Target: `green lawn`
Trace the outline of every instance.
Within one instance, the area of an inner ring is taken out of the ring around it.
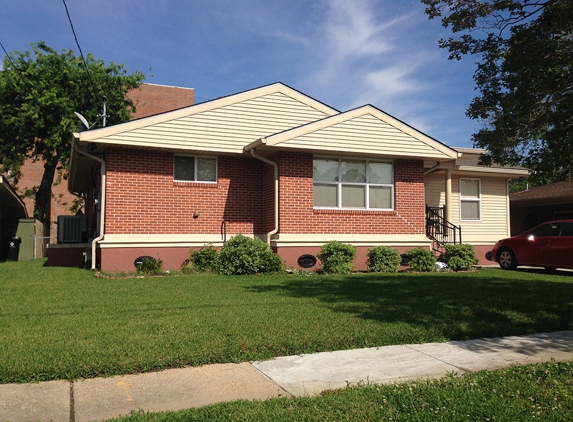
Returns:
[[[0,264],[0,383],[80,378],[147,371],[179,366],[268,359],[277,356],[341,349],[522,334],[573,329],[573,273],[507,272],[496,269],[486,269],[473,273],[406,274],[360,274],[342,277],[322,276],[176,276],[118,279],[99,279],[87,270],[45,267],[42,260]]]
[[[542,364],[515,366],[505,370],[468,373],[461,377],[452,376],[439,380],[420,381],[378,386],[374,385],[360,386],[333,391],[326,391],[317,397],[271,399],[264,401],[239,401],[219,404],[176,412],[148,413],[136,412],[131,416],[112,420],[119,422],[200,421],[319,421],[323,422],[354,421],[504,421],[508,422],[523,421],[571,421],[573,413],[573,362],[550,362]]]

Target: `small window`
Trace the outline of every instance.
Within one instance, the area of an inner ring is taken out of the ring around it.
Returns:
[[[481,188],[479,179],[460,179],[460,220],[472,220],[477,221],[481,219]]]
[[[210,157],[198,157],[192,156],[174,155],[174,181],[217,182],[217,162],[216,158]]]

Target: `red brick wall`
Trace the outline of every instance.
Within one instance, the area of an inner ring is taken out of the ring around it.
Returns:
[[[193,233],[220,234],[223,219],[227,224],[227,233],[230,235],[239,233],[250,234],[263,232],[262,217],[262,196],[261,191],[262,163],[252,158],[218,157],[218,183],[214,184],[181,182],[173,182],[173,154],[165,152],[112,149],[106,153],[107,171],[106,220],[105,233],[110,234],[185,234]],[[199,213],[199,218],[192,218],[195,212]]]
[[[279,163],[280,177],[280,233],[334,234],[341,233],[366,234],[418,234],[425,233],[425,208],[423,174],[423,162],[414,160],[398,160],[394,161],[395,187],[395,211],[345,210],[325,210],[313,209],[313,192],[312,155],[299,153],[283,153],[275,160]]]
[[[107,165],[106,234],[117,234],[220,233],[222,220],[227,221],[227,234],[265,234],[274,227],[274,197],[273,170],[271,166],[251,158],[218,157],[218,184],[173,182],[173,154],[121,149],[111,149],[106,156]],[[395,160],[395,211],[339,210],[313,210],[312,154],[284,153],[274,158],[279,164],[280,184],[280,233],[313,233],[332,234],[343,233],[366,234],[423,234],[425,230],[423,166],[421,161]],[[193,219],[194,212],[199,212],[199,218]]]
[[[262,186],[263,194],[263,229],[265,234],[271,232],[275,227],[275,174],[274,167],[265,163],[263,165],[263,182]],[[271,157],[270,160],[276,162],[276,157]]]
[[[141,118],[192,105],[194,104],[194,96],[195,90],[191,88],[183,88],[170,86],[147,84],[143,84],[137,88],[132,90],[127,93],[127,97],[133,101],[136,107],[136,112],[132,114],[132,119]]]

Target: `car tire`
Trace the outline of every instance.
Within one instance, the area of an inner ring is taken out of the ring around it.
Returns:
[[[507,248],[501,248],[497,254],[498,262],[501,268],[505,270],[513,270],[517,268],[517,261],[516,257],[514,253],[511,249]]]

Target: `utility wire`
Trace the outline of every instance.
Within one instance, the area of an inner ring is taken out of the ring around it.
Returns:
[[[6,56],[11,63],[14,68],[15,68],[15,66],[14,62],[13,62],[11,57],[6,50],[1,42],[0,41],[0,45]]]
[[[65,0],[63,0],[63,3],[65,7],[67,16],[75,39],[75,41],[79,51],[89,80],[94,98],[97,98],[95,86],[94,85],[85,59],[81,48],[74,28],[69,12],[67,5]]]

